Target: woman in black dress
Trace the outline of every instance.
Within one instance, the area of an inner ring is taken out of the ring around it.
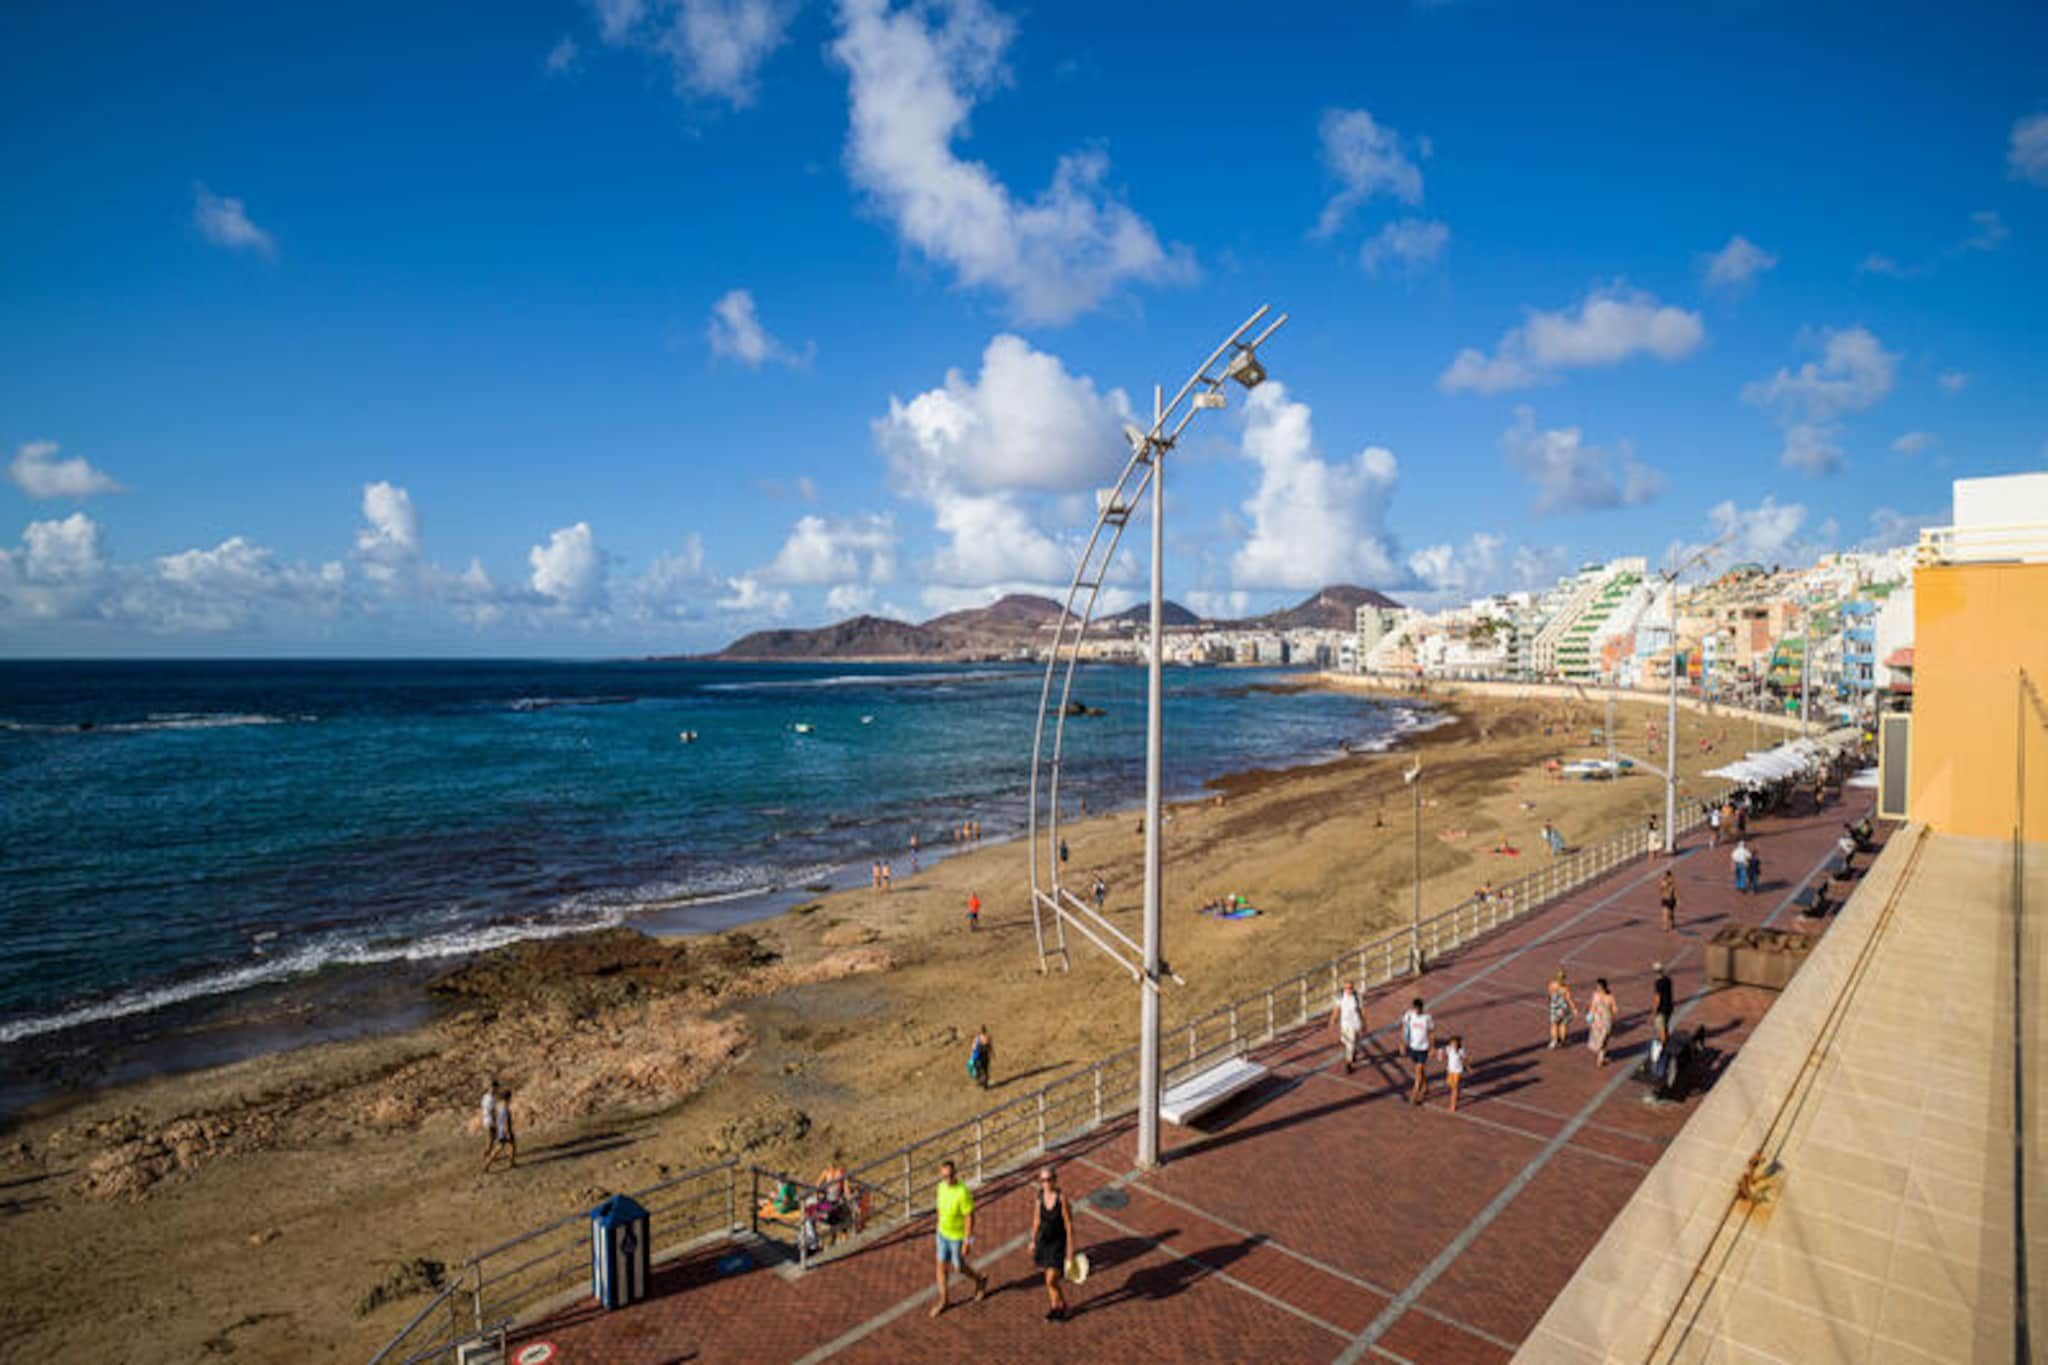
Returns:
[[[1070,1253],[1071,1225],[1070,1209],[1064,1194],[1059,1190],[1055,1172],[1049,1167],[1039,1173],[1032,1228],[1034,1265],[1043,1271],[1050,1305],[1046,1315],[1048,1321],[1062,1321],[1068,1309],[1060,1285]]]

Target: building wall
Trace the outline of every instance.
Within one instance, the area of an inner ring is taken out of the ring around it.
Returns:
[[[2048,564],[1957,564],[1918,569],[1915,576],[1915,686],[1910,785],[1911,817],[1942,834],[2010,839],[2015,819],[2017,741],[2021,733],[2016,673],[2023,666],[2045,697],[2048,689]],[[2024,724],[2026,744],[2026,840],[2048,842],[2048,738],[2030,709]]]

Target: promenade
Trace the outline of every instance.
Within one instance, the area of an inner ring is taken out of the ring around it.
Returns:
[[[559,1362],[1009,1360],[1120,1359],[1501,1362],[1513,1355],[1701,1102],[1654,1105],[1631,1074],[1649,1042],[1653,962],[1665,961],[1676,986],[1678,1030],[1702,1026],[1724,1057],[1738,1050],[1775,998],[1763,990],[1705,987],[1701,947],[1726,923],[1787,924],[1796,898],[1829,861],[1842,823],[1867,809],[1860,794],[1819,814],[1758,822],[1751,835],[1767,867],[1760,894],[1735,894],[1726,854],[1693,837],[1675,859],[1682,904],[1677,933],[1660,929],[1655,887],[1664,859],[1627,866],[1368,999],[1371,1058],[1348,1076],[1327,1029],[1297,1030],[1252,1053],[1272,1076],[1194,1129],[1165,1128],[1166,1164],[1151,1172],[1135,1171],[1133,1120],[1117,1122],[1052,1152],[1095,1273],[1070,1293],[1071,1319],[1051,1324],[1028,1244],[1031,1166],[979,1188],[974,1258],[992,1276],[986,1301],[957,1304],[934,1321],[931,1221],[923,1217],[801,1273],[749,1242],[727,1243],[657,1268],[647,1302],[607,1314],[585,1301],[516,1335],[515,1349],[545,1340]],[[1461,1033],[1473,1062],[1458,1113],[1445,1110],[1439,1060],[1429,1104],[1411,1107],[1393,1050],[1393,1022],[1418,992],[1437,1018],[1439,1038]],[[1621,1004],[1609,1067],[1597,1068],[1577,1022],[1570,1047],[1547,1049],[1543,984],[1563,965],[1583,1006],[1595,976],[1607,976]]]

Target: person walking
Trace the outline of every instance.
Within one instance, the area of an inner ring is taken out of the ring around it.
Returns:
[[[1606,978],[1596,978],[1596,984],[1586,1014],[1588,1025],[1588,1048],[1595,1054],[1597,1065],[1603,1067],[1607,1064],[1607,1045],[1612,1033],[1617,1011],[1617,1004]]]
[[[495,1120],[496,1098],[496,1081],[488,1082],[482,1097],[480,1109],[483,1135],[485,1142],[482,1169],[488,1171],[496,1148],[496,1125]]]
[[[1571,1023],[1577,1011],[1576,1002],[1568,982],[1566,970],[1561,966],[1547,988],[1548,995],[1547,1008],[1549,1028],[1549,1049],[1558,1049],[1566,1043]]]
[[[891,860],[884,860],[881,865],[881,889],[886,892],[892,889],[893,869]]]
[[[1654,813],[1648,817],[1646,829],[1646,861],[1654,862],[1661,849],[1660,844],[1658,818]]]
[[[1409,1010],[1402,1015],[1400,1022],[1408,1056],[1413,1068],[1413,1081],[1409,1095],[1409,1103],[1420,1106],[1426,1100],[1429,1055],[1434,1043],[1434,1020],[1426,1011],[1422,997],[1414,997]]]
[[[1654,1002],[1653,1013],[1653,1026],[1656,1040],[1660,1046],[1668,1044],[1670,1027],[1673,1011],[1673,986],[1664,962],[1653,963],[1654,978],[1653,983]]]
[[[1072,1221],[1067,1199],[1059,1188],[1055,1169],[1048,1167],[1040,1172],[1032,1222],[1033,1265],[1043,1272],[1049,1303],[1046,1321],[1063,1322],[1069,1310],[1062,1291],[1062,1281],[1071,1255]]]
[[[516,1143],[511,1105],[511,1090],[502,1084],[497,1089],[492,1111],[492,1142],[487,1151],[483,1167],[486,1172],[491,1169],[500,1150],[505,1155],[508,1168],[516,1168]]]
[[[1673,870],[1667,868],[1661,875],[1658,886],[1658,895],[1661,911],[1663,929],[1667,932],[1675,931],[1675,916],[1678,903],[1678,890]]]
[[[1452,1036],[1444,1048],[1447,1082],[1449,1095],[1448,1110],[1454,1114],[1457,1110],[1462,1080],[1467,1064],[1462,1035]]]
[[[1107,885],[1099,870],[1094,874],[1092,892],[1096,911],[1099,915],[1104,911],[1107,893]]]
[[[1750,855],[1748,872],[1749,892],[1754,894],[1760,891],[1763,872],[1763,860],[1760,854],[1752,848]]]
[[[970,932],[978,932],[981,901],[978,892],[970,891],[967,909],[967,916]]]
[[[974,1080],[985,1090],[990,1087],[992,1070],[992,1043],[985,1024],[980,1026],[971,1046],[967,1067],[970,1078]]]
[[[1345,1073],[1349,1074],[1355,1070],[1359,1043],[1365,1029],[1365,1016],[1362,1004],[1351,982],[1346,980],[1333,1007],[1329,1021],[1339,1035],[1342,1046]]]
[[[1723,817],[1722,806],[1716,805],[1709,810],[1708,821],[1710,832],[1710,847],[1718,847],[1722,830]]]
[[[972,1243],[974,1200],[970,1188],[958,1179],[954,1161],[941,1162],[939,1179],[935,1189],[937,1276],[937,1298],[929,1314],[936,1318],[949,1307],[950,1270],[957,1270],[976,1283],[974,1301],[979,1302],[986,1296],[988,1277],[974,1268],[968,1258]]]
[[[1740,893],[1746,893],[1750,888],[1752,853],[1745,841],[1739,839],[1731,853],[1735,890]]]

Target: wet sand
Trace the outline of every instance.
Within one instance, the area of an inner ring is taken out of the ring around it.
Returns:
[[[0,1340],[24,1358],[155,1360],[363,1360],[419,1306],[415,1295],[360,1312],[371,1289],[418,1256],[453,1264],[494,1241],[727,1153],[808,1177],[838,1148],[856,1163],[1133,1042],[1137,1017],[1128,976],[1077,941],[1071,974],[1041,975],[1033,943],[1023,846],[1013,843],[963,851],[909,876],[907,850],[896,852],[893,891],[838,891],[760,925],[699,940],[657,940],[626,932],[504,950],[457,977],[435,1022],[403,1034],[343,1041],[96,1092],[56,1112],[26,1117],[0,1143]],[[1168,1026],[1331,956],[1407,915],[1413,838],[1403,750],[1285,771],[1241,773],[1174,807],[1164,835],[1166,954],[1189,984],[1165,997]],[[1430,911],[1540,865],[1544,819],[1583,842],[1662,814],[1663,784],[1646,774],[1604,783],[1551,781],[1543,761],[1596,755],[1587,731],[1604,719],[1598,705],[1463,698],[1454,723],[1414,738],[1424,755],[1424,905]],[[1137,935],[1143,849],[1134,814],[1118,812],[1067,827],[1070,883],[1103,871],[1111,914]],[[519,1168],[480,1176],[475,1101],[491,1075],[513,1084],[521,1127]],[[1681,773],[1719,765],[1747,745],[1747,720],[1680,716]],[[995,1038],[995,1091],[984,1095],[965,1079],[966,1043],[983,1023]],[[1203,901],[1240,893],[1267,913],[1228,923],[1193,913]],[[1626,748],[1663,709],[1623,702],[1616,723]],[[981,933],[966,930],[969,892],[983,898]],[[1697,754],[1700,735],[1723,736],[1711,756]],[[1505,838],[1521,856],[1490,853]]]

